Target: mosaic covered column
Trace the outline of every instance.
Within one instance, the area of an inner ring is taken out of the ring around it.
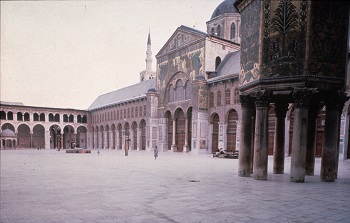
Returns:
[[[242,114],[240,137],[239,160],[239,164],[238,175],[242,177],[249,177],[251,173],[252,152],[253,148],[253,144],[251,139],[253,122],[252,124],[252,122],[253,118],[252,118],[254,106],[253,101],[251,97],[247,95],[240,95]]]
[[[282,104],[275,104],[275,108],[274,108],[276,116],[275,130],[274,147],[274,154],[273,173],[276,174],[283,174],[284,172],[284,154],[285,134],[285,123],[286,113],[288,110],[288,106],[287,102]]]
[[[292,148],[291,159],[290,182],[304,182],[305,178],[306,151],[307,145],[308,113],[308,107],[309,99],[312,93],[312,89],[294,89],[293,93],[295,109],[294,112],[294,122],[293,129]]]
[[[257,93],[255,101],[256,111],[255,131],[254,148],[254,157],[253,174],[253,178],[257,180],[267,180],[267,175],[268,153],[268,123],[269,101],[269,94],[270,92],[262,90]]]
[[[332,93],[326,100],[326,113],[325,122],[324,137],[322,158],[321,165],[321,171],[320,175],[322,181],[330,182],[334,182],[336,178],[337,174],[337,160],[339,157],[338,149],[339,137],[340,136],[339,131],[340,120],[341,110],[345,102],[345,98],[344,94],[340,93]]]

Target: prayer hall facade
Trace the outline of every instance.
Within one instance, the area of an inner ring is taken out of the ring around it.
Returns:
[[[1,125],[1,149],[18,148],[31,148],[60,149],[75,148],[121,150],[130,152],[151,151],[157,146],[160,152],[179,152],[197,154],[211,154],[222,148],[228,152],[239,150],[239,176],[246,177],[251,175],[258,180],[267,180],[267,155],[274,155],[274,174],[284,173],[284,157],[291,156],[291,182],[304,182],[305,175],[314,175],[315,157],[322,157],[321,180],[333,182],[336,178],[338,158],[350,159],[349,104],[347,96],[349,90],[348,41],[349,3],[337,1],[283,0],[276,1],[264,0],[224,0],[214,11],[210,20],[206,22],[207,30],[203,32],[183,25],[177,28],[156,55],[156,71],[152,71],[151,35],[147,39],[146,69],[140,73],[139,83],[101,95],[85,110],[25,106],[20,104],[2,102],[0,111]]]

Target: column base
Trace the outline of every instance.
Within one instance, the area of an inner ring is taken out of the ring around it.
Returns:
[[[171,150],[172,152],[176,152],[177,150],[177,145],[171,145]]]
[[[190,147],[188,145],[184,145],[183,150],[184,153],[186,153],[190,151]]]

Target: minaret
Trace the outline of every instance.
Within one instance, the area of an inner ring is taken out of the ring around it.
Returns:
[[[147,43],[146,60],[145,58],[146,66],[146,70],[140,72],[140,82],[144,81],[145,80],[153,79],[155,77],[155,73],[156,72],[152,71],[152,57],[151,44],[151,40],[150,33],[149,31]]]

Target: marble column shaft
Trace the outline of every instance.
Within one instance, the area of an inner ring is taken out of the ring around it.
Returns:
[[[253,119],[252,117],[253,113],[254,105],[251,98],[249,96],[241,95],[242,120],[240,133],[241,135],[239,153],[239,164],[238,175],[242,177],[249,177],[251,173],[251,168],[253,144],[251,139],[252,133]]]
[[[283,174],[284,172],[284,155],[285,135],[285,121],[286,113],[288,110],[288,104],[286,103],[284,104],[275,104],[276,121],[275,126],[274,150],[274,154],[273,173],[276,174]]]
[[[269,103],[268,98],[265,96],[266,92],[262,92],[262,95],[259,95],[255,102],[256,110],[255,132],[254,147],[254,157],[253,174],[253,178],[257,180],[267,180],[268,153],[268,123]]]
[[[322,181],[329,182],[334,182],[337,175],[336,170],[337,160],[339,156],[338,151],[339,135],[339,129],[341,110],[344,104],[345,99],[342,99],[343,95],[337,94],[336,93],[329,96],[326,101],[326,111],[324,135],[323,150],[321,164],[321,171],[320,176]]]

